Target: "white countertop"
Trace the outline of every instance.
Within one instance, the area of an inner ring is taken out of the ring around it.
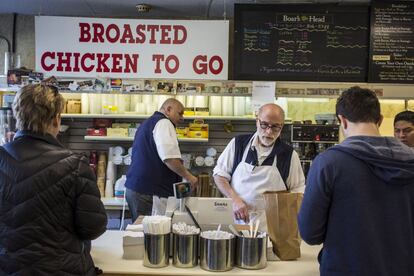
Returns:
[[[123,198],[109,197],[102,197],[101,200],[106,210],[122,210],[124,201]],[[128,210],[128,205],[125,201],[125,209]]]
[[[193,268],[177,268],[172,265],[171,258],[169,267],[159,268],[150,268],[144,267],[141,260],[126,260],[122,259],[123,250],[122,245],[122,231],[112,231],[108,230],[100,237],[96,240],[92,242],[92,250],[91,254],[96,266],[103,270],[104,274],[119,275],[125,274],[134,275],[211,275],[215,274],[234,275],[248,275],[252,276],[263,275],[315,276],[319,275],[319,265],[317,261],[317,255],[321,247],[319,246],[310,246],[302,242],[301,251],[302,257],[295,261],[281,261],[267,262],[267,268],[259,270],[247,270],[234,267],[231,271],[223,272],[212,272],[206,271],[197,266]]]

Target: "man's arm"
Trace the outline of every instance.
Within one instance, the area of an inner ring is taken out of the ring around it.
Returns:
[[[289,175],[286,181],[290,191],[293,192],[299,192],[303,193],[305,188],[305,178],[298,154],[294,151],[292,153],[290,168],[289,171]]]
[[[229,182],[225,177],[217,175],[214,175],[214,180],[221,193],[227,197],[232,199],[233,203],[233,209],[235,218],[238,219],[244,220],[245,222],[249,222],[248,206],[242,199],[234,190],[231,186]]]
[[[192,188],[193,190],[196,186],[198,182],[198,178],[193,175],[186,169],[182,163],[181,159],[175,158],[171,158],[169,159],[165,159],[164,162],[170,170],[171,170],[191,183]]]
[[[159,157],[165,163],[167,167],[175,173],[184,178],[191,183],[192,189],[194,189],[198,182],[198,178],[191,174],[184,166],[181,160],[181,153],[179,148],[177,139],[175,129],[172,123],[167,119],[163,119],[158,121],[153,131],[153,135]]]
[[[302,204],[298,216],[298,224],[301,236],[304,241],[311,245],[324,243],[325,239],[331,201],[331,189],[330,187],[333,177],[330,176],[330,170],[327,166],[327,161],[322,160],[319,155],[313,162],[307,178],[307,183]]]
[[[233,202],[233,207],[234,215],[236,219],[241,219],[247,222],[249,218],[248,213],[248,206],[238,194],[233,189],[230,184],[231,175],[233,167],[234,162],[235,148],[235,138],[233,138],[226,147],[219,157],[215,169],[214,167],[213,176],[216,185],[222,194],[229,198],[231,198]]]

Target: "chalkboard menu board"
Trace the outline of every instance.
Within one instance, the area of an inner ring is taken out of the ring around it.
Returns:
[[[342,81],[367,82],[369,25],[369,13],[368,6],[308,5],[263,5],[235,4],[234,78],[242,80],[287,80],[310,81]]]
[[[369,78],[369,82],[404,83],[414,83],[414,3],[393,1],[388,3],[382,2],[378,2],[374,3],[371,9],[371,34],[370,55]]]

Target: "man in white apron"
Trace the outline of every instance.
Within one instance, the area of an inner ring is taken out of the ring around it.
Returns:
[[[259,230],[263,231],[267,231],[267,226],[263,200],[262,195],[265,191],[275,191],[288,190],[292,192],[303,192],[304,188],[305,179],[298,154],[291,147],[280,140],[279,138],[284,122],[284,112],[282,108],[275,104],[266,104],[259,109],[256,121],[257,130],[254,134],[248,135],[241,135],[232,139],[220,156],[214,169],[213,175],[216,185],[223,194],[233,200],[233,209],[236,222],[241,222],[248,223],[250,220],[255,221],[260,220]]]

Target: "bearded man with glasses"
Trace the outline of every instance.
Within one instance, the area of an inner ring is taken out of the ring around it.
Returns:
[[[267,231],[267,225],[262,194],[267,191],[277,191],[288,190],[294,192],[303,192],[304,188],[305,179],[298,154],[294,151],[292,147],[282,142],[279,137],[284,124],[285,115],[283,109],[279,106],[275,104],[264,104],[258,111],[256,122],[257,131],[252,134],[236,136],[230,142],[220,156],[214,169],[213,175],[216,185],[223,194],[233,200],[233,209],[235,218],[238,223],[247,223],[251,220],[260,220],[260,231]]]

